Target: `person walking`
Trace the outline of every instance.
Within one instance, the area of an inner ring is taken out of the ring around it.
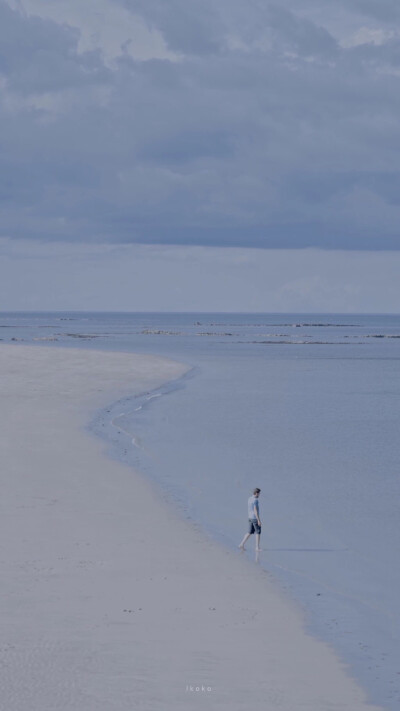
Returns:
[[[249,526],[248,530],[239,546],[240,549],[245,550],[245,544],[252,534],[256,533],[256,551],[261,551],[260,544],[261,526],[261,522],[259,514],[259,501],[258,501],[261,489],[255,488],[252,496],[249,497],[248,502],[248,514]]]

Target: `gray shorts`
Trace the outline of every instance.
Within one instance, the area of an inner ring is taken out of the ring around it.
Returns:
[[[258,523],[257,520],[249,519],[249,523],[248,532],[249,534],[253,534],[255,533],[260,534],[261,532],[261,527]]]

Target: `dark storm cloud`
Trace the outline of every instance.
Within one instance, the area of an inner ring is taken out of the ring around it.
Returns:
[[[382,21],[375,3],[350,2],[341,20],[342,37],[313,17],[326,6],[326,0],[304,2],[301,15],[293,10],[298,4],[287,0],[279,4],[221,0],[120,2],[161,34],[175,58],[141,60],[129,54],[126,43],[112,64],[99,51],[78,51],[79,31],[55,20],[20,14],[0,0],[0,130],[1,152],[0,197],[1,234],[39,239],[281,247],[321,246],[360,249],[398,248],[400,165],[399,151],[400,79],[400,39],[393,21],[396,4],[382,1]],[[351,40],[352,35],[366,27],[372,38]],[[362,6],[364,20],[354,24]]]

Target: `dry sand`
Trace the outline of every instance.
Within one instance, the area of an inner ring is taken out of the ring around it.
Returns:
[[[0,352],[1,404],[1,598],[0,685],[1,707],[8,711],[137,711],[172,711],[196,709],[315,711],[359,711],[373,708],[329,647],[305,634],[301,612],[281,591],[272,578],[242,554],[222,548],[173,511],[156,488],[139,473],[106,457],[104,444],[82,430],[96,409],[129,394],[144,392],[184,373],[187,366],[159,357],[78,350],[1,345]]]

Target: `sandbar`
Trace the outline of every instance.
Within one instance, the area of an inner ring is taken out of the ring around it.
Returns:
[[[105,443],[84,430],[96,410],[124,396],[145,393],[184,374],[189,366],[162,357],[42,346],[0,345],[1,409],[1,594],[0,694],[6,711],[137,711],[174,711],[195,709],[311,711],[372,711],[364,693],[329,646],[307,634],[302,612],[269,573],[241,554],[212,541],[201,529],[178,513],[142,473],[107,456]]]

